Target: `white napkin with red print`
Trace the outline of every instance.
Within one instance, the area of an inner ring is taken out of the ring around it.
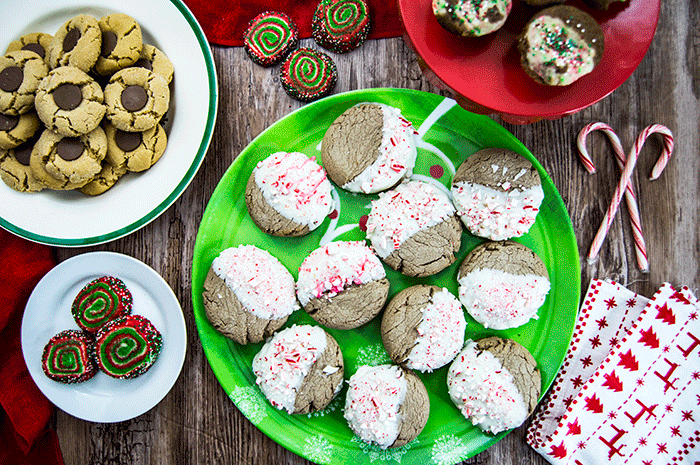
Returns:
[[[678,291],[666,283],[650,300],[638,295],[613,282],[594,280],[589,287],[564,364],[549,392],[536,412],[528,429],[527,442],[551,463],[557,465],[589,465],[603,463],[634,464],[697,464],[700,459],[700,306],[694,295],[685,287]]]

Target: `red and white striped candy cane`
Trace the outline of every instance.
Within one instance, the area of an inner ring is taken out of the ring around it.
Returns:
[[[580,132],[577,139],[577,143],[580,158],[589,173],[594,173],[596,170],[592,160],[586,148],[586,138],[588,134],[594,131],[599,130],[608,136],[616,156],[617,163],[621,172],[624,168],[626,157],[619,138],[609,125],[601,122],[587,124]],[[624,192],[631,224],[634,240],[637,261],[639,269],[644,272],[648,272],[649,267],[644,237],[643,237],[641,221],[635,194],[631,180],[627,184]]]
[[[596,257],[600,249],[614,217],[616,213],[623,194],[630,179],[642,147],[647,138],[654,133],[660,133],[664,139],[664,149],[653,169],[650,179],[654,180],[660,175],[670,158],[673,148],[673,136],[670,130],[664,126],[660,125],[651,125],[644,129],[637,139],[627,159],[612,200],[604,219],[594,239],[587,258],[591,263]]]

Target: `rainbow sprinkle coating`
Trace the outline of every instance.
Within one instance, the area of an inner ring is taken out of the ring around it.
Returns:
[[[162,337],[160,333],[147,318],[137,315],[128,315],[113,320],[99,330],[96,341],[97,345],[97,360],[99,368],[108,375],[115,378],[126,379],[138,377],[148,371],[159,355],[162,347]]]
[[[110,276],[103,276],[92,281],[85,285],[74,299],[71,308],[71,312],[78,326],[85,331],[94,334],[106,323],[118,317],[131,313],[133,299],[131,293],[121,279]]]
[[[97,372],[97,364],[95,358],[95,342],[89,334],[78,330],[64,330],[51,338],[44,348],[42,356],[42,368],[47,377],[55,381],[67,384],[83,382],[92,378]]]
[[[298,46],[298,29],[292,19],[284,13],[267,11],[252,19],[244,35],[244,46],[247,53],[254,62],[264,67],[270,67],[281,61],[289,52]]]
[[[337,53],[344,53],[353,50],[361,45],[366,40],[370,27],[370,19],[368,5],[364,0],[322,0],[316,9],[312,21],[312,36],[320,46]]]
[[[299,48],[290,54],[281,66],[280,77],[284,90],[293,98],[301,101],[308,102],[318,99],[327,95],[334,89],[337,81],[337,71],[335,63],[329,56],[321,52],[307,48]]]

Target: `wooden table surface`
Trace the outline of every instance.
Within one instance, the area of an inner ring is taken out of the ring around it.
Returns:
[[[665,281],[697,290],[700,284],[700,235],[698,231],[700,180],[700,11],[695,0],[664,0],[657,32],[645,59],[631,77],[607,98],[583,111],[555,121],[544,121],[524,126],[502,124],[530,149],[550,174],[565,203],[574,225],[581,261],[583,293],[591,278],[610,278],[629,286],[633,291],[649,296]],[[277,68],[267,69],[254,65],[241,48],[212,47],[219,81],[219,108],[214,137],[201,169],[179,200],[152,223],[126,237],[101,246],[72,249],[56,249],[59,261],[88,251],[109,250],[131,255],[156,269],[170,285],[182,305],[188,331],[188,349],[182,373],[170,393],[154,409],[132,420],[114,424],[89,423],[58,411],[54,420],[66,464],[296,464],[309,463],[268,439],[239,412],[218,383],[206,359],[196,330],[191,297],[191,271],[194,242],[204,209],[217,183],[236,156],[252,139],[271,124],[302,105],[285,94],[279,83]],[[599,169],[595,176],[586,173],[576,154],[575,136],[586,123],[604,121],[616,129],[625,147],[630,147],[639,132],[650,123],[664,124],[674,132],[676,147],[672,158],[661,178],[651,183],[647,177],[661,149],[660,138],[652,137],[643,149],[633,179],[638,197],[651,268],[647,275],[637,269],[629,219],[623,207],[615,220],[597,262],[590,266],[584,257],[605,213],[619,176],[608,142],[600,132],[590,137],[589,148]],[[416,57],[401,38],[369,41],[351,54],[336,56],[340,79],[335,92],[374,87],[400,87],[439,93],[421,74]],[[542,464],[547,463],[525,443],[523,426],[492,447],[464,463],[487,464]]]

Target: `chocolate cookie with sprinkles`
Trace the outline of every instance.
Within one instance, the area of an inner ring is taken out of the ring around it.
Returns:
[[[252,19],[244,35],[244,46],[247,53],[254,62],[264,67],[269,67],[278,63],[298,46],[298,29],[292,19],[286,14],[280,12],[266,11]]]
[[[355,49],[364,43],[370,30],[370,17],[368,4],[363,0],[322,0],[316,8],[312,21],[312,36],[320,46],[337,53],[345,53]]]

